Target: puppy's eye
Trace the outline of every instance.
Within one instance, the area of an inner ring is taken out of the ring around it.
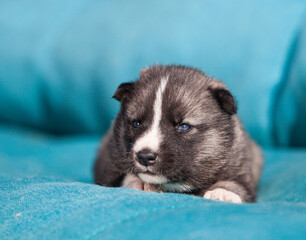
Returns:
[[[184,123],[180,125],[179,124],[178,129],[180,131],[186,131],[190,129],[190,125]]]
[[[139,128],[141,124],[139,121],[133,121],[132,123],[134,128]]]

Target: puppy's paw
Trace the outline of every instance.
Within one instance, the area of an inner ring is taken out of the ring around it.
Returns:
[[[127,174],[129,175],[126,175],[123,181],[122,186],[123,187],[139,190],[145,190],[144,187],[144,182],[143,182],[137,177],[131,174]]]
[[[242,203],[242,200],[240,196],[235,193],[232,192],[224,189],[222,188],[217,188],[206,192],[203,197],[207,199],[210,199],[224,201],[235,203]]]
[[[150,184],[146,183],[144,183],[144,191],[153,192],[155,192],[155,190]]]

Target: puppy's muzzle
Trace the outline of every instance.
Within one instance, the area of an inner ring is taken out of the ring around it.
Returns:
[[[145,149],[140,151],[136,153],[137,159],[137,161],[142,165],[146,166],[150,166],[154,164],[157,158],[158,154],[153,152],[148,149]]]

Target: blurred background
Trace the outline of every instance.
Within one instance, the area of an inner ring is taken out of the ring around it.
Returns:
[[[238,103],[238,112],[246,128],[257,142],[266,148],[283,147],[304,147],[306,143],[306,103],[305,99],[306,83],[306,22],[305,16],[306,2],[302,0],[246,0],[164,1],[124,1],[70,0],[66,1],[54,0],[33,1],[1,0],[0,5],[0,160],[2,174],[39,175],[64,176],[79,180],[90,181],[91,167],[100,139],[109,127],[119,109],[119,104],[111,97],[120,83],[137,79],[140,69],[155,64],[177,64],[195,67],[216,78],[223,80],[232,92]]]

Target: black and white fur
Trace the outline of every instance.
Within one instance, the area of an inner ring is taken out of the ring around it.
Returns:
[[[195,69],[181,66],[162,66],[156,65],[141,71],[139,80],[129,83],[124,83],[119,86],[113,97],[121,102],[121,109],[112,126],[103,140],[94,168],[95,183],[106,186],[115,187],[121,186],[141,190],[161,192],[177,192],[194,194],[205,198],[238,203],[256,201],[256,190],[263,160],[259,147],[251,140],[240,122],[236,113],[237,109],[235,101],[223,82],[212,78]],[[155,155],[145,163],[139,153],[144,153],[150,156]],[[182,131],[177,127],[182,124],[187,124],[191,127],[187,131]]]

